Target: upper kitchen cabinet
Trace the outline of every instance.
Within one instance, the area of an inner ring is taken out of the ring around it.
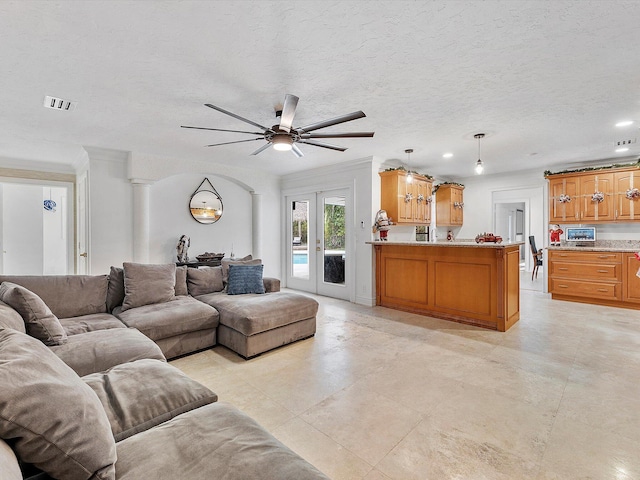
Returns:
[[[616,168],[608,168],[595,171],[554,174],[546,174],[549,182],[549,204],[550,208],[549,223],[599,223],[624,222],[640,220],[640,209],[639,205],[640,193],[640,171],[637,166]]]
[[[431,223],[432,181],[423,175],[412,174],[412,183],[407,183],[407,172],[403,170],[391,170],[379,173],[381,180],[381,209],[385,210],[394,223],[408,225],[427,225]]]
[[[440,184],[436,192],[436,226],[463,226],[463,209],[464,205],[463,198],[463,194],[464,186],[457,184]]]

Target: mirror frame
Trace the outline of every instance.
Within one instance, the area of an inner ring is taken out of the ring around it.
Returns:
[[[188,207],[190,213],[193,219],[198,223],[207,225],[216,223],[222,217],[224,210],[223,202],[221,197],[209,180],[205,178],[191,196],[189,200]],[[208,198],[212,198],[212,201],[219,201],[219,208],[216,208],[213,216],[211,217],[204,215],[199,218],[197,214],[193,210],[200,210],[197,206],[192,206],[192,203],[197,196],[202,193],[206,193]],[[201,187],[207,182],[211,188],[211,189]],[[216,214],[219,210],[219,215]]]

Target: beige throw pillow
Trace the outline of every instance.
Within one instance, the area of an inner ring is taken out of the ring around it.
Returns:
[[[221,265],[216,267],[210,267],[190,268],[187,272],[187,280],[189,293],[193,296],[197,296],[222,291],[224,288],[222,276],[222,269]]]
[[[41,341],[48,346],[61,345],[67,342],[67,336],[57,317],[51,311],[38,295],[23,287],[10,282],[3,282],[0,286],[0,300],[10,306],[21,315],[25,323],[27,333]]]
[[[22,333],[9,329],[0,331],[0,383],[2,390],[0,397],[0,438],[10,441],[19,459],[44,471],[52,478],[72,480],[114,480],[115,476],[116,447],[107,416],[98,398],[91,388],[80,379],[75,372],[39,341]],[[3,467],[0,465],[0,474],[2,478]]]
[[[175,299],[176,270],[176,264],[150,264],[126,263],[123,264],[124,270],[124,278],[125,296],[122,307],[122,311],[141,306],[167,302]]]

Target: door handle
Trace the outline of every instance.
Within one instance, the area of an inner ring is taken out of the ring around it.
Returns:
[[[87,255],[87,252],[83,252],[85,253],[82,253],[78,256],[85,257],[86,259]]]
[[[317,252],[321,251],[321,249],[318,245],[318,247],[316,247],[316,251],[319,251]]]

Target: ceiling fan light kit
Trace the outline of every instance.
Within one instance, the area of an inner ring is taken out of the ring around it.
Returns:
[[[262,131],[257,132],[186,126],[180,126],[185,128],[257,135],[257,138],[206,145],[208,147],[263,140],[267,143],[254,151],[251,155],[257,155],[271,146],[278,151],[291,151],[298,157],[302,157],[303,153],[296,144],[305,144],[337,151],[344,151],[348,148],[317,141],[316,139],[339,138],[353,138],[374,137],[374,132],[329,133],[323,134],[309,133],[321,129],[367,116],[361,111],[355,112],[301,127],[293,127],[293,123],[299,98],[293,95],[287,94],[281,110],[276,110],[276,117],[280,118],[280,123],[269,128],[214,105],[205,103],[205,106],[213,109],[258,128]]]

